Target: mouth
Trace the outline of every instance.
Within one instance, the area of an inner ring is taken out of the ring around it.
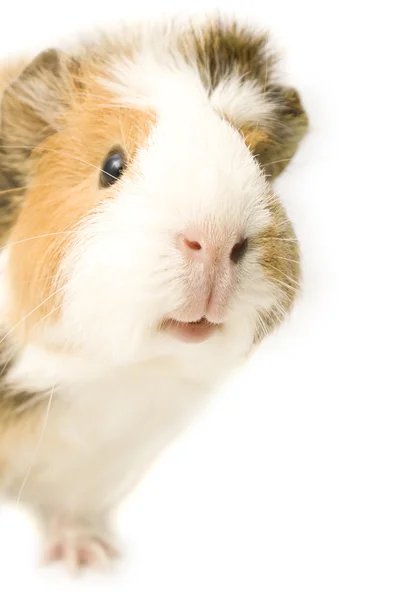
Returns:
[[[194,322],[186,322],[173,319],[168,319],[163,322],[161,329],[181,341],[187,343],[199,343],[208,339],[217,331],[221,329],[221,325],[210,322],[207,318],[204,317],[199,320]]]

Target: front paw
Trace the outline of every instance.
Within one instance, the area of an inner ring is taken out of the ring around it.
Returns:
[[[83,568],[89,568],[104,571],[110,566],[110,562],[121,555],[112,535],[104,523],[96,523],[90,520],[56,516],[50,519],[46,524],[46,538],[43,556],[43,562],[47,564],[57,561],[64,561],[71,574],[75,574]]]

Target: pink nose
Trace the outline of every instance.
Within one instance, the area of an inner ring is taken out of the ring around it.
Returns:
[[[194,229],[190,229],[179,235],[178,241],[178,245],[181,251],[188,257],[196,260],[207,261],[218,254],[228,257],[235,265],[242,259],[246,252],[248,247],[248,239],[238,236],[234,243],[218,244],[207,237],[203,235],[201,231]]]

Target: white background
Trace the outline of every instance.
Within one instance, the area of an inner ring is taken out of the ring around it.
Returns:
[[[289,323],[266,343],[244,371],[231,380],[201,419],[161,459],[120,513],[120,526],[126,548],[126,558],[111,576],[89,575],[71,583],[61,568],[38,569],[36,562],[38,541],[26,518],[12,508],[0,508],[0,596],[8,600],[40,594],[40,598],[89,598],[202,600],[397,599],[401,598],[400,387],[400,205],[400,120],[398,20],[390,2],[295,0],[261,2],[228,0],[217,5],[270,28],[284,54],[283,70],[299,89],[311,121],[310,135],[277,187],[295,223],[302,244],[305,273],[305,291]],[[73,0],[63,3],[40,0],[7,0],[1,9],[0,54],[34,45],[40,49],[72,31],[99,23],[159,15],[162,10],[181,13],[188,3],[125,0],[88,2]],[[218,4],[199,0],[190,9],[201,12]]]

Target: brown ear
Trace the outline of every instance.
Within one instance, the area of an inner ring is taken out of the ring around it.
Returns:
[[[62,77],[63,67],[61,55],[58,51],[51,49],[40,54],[5,88],[1,101],[0,124],[0,239],[4,239],[13,223],[23,196],[23,186],[26,185],[27,176],[30,170],[30,157],[32,150],[42,143],[48,136],[55,132],[64,108],[64,98]]]
[[[61,65],[60,55],[58,51],[51,49],[38,55],[22,72],[18,78],[5,89],[1,103],[1,136],[4,146],[8,145],[36,147],[48,135],[54,131],[62,108],[62,86],[60,85]],[[29,150],[25,149],[24,156],[29,155]]]
[[[269,96],[275,107],[272,114],[272,118],[267,120],[265,124],[260,126],[244,125],[239,127],[249,148],[255,155],[269,177],[275,178],[283,171],[294,155],[300,142],[308,130],[308,119],[302,105],[298,92],[294,89],[277,87],[269,90]]]
[[[258,159],[267,175],[273,178],[279,175],[290,161],[307,129],[308,120],[296,90],[279,85],[275,75],[278,58],[270,45],[270,35],[266,32],[217,19],[212,21],[202,32],[192,32],[199,71],[206,87],[211,95],[221,86],[219,93],[213,100],[215,107],[220,114],[242,133],[249,147]],[[232,77],[235,93],[230,92],[227,99],[220,95]],[[255,115],[247,121],[246,113]],[[236,93],[240,101],[236,107]]]

